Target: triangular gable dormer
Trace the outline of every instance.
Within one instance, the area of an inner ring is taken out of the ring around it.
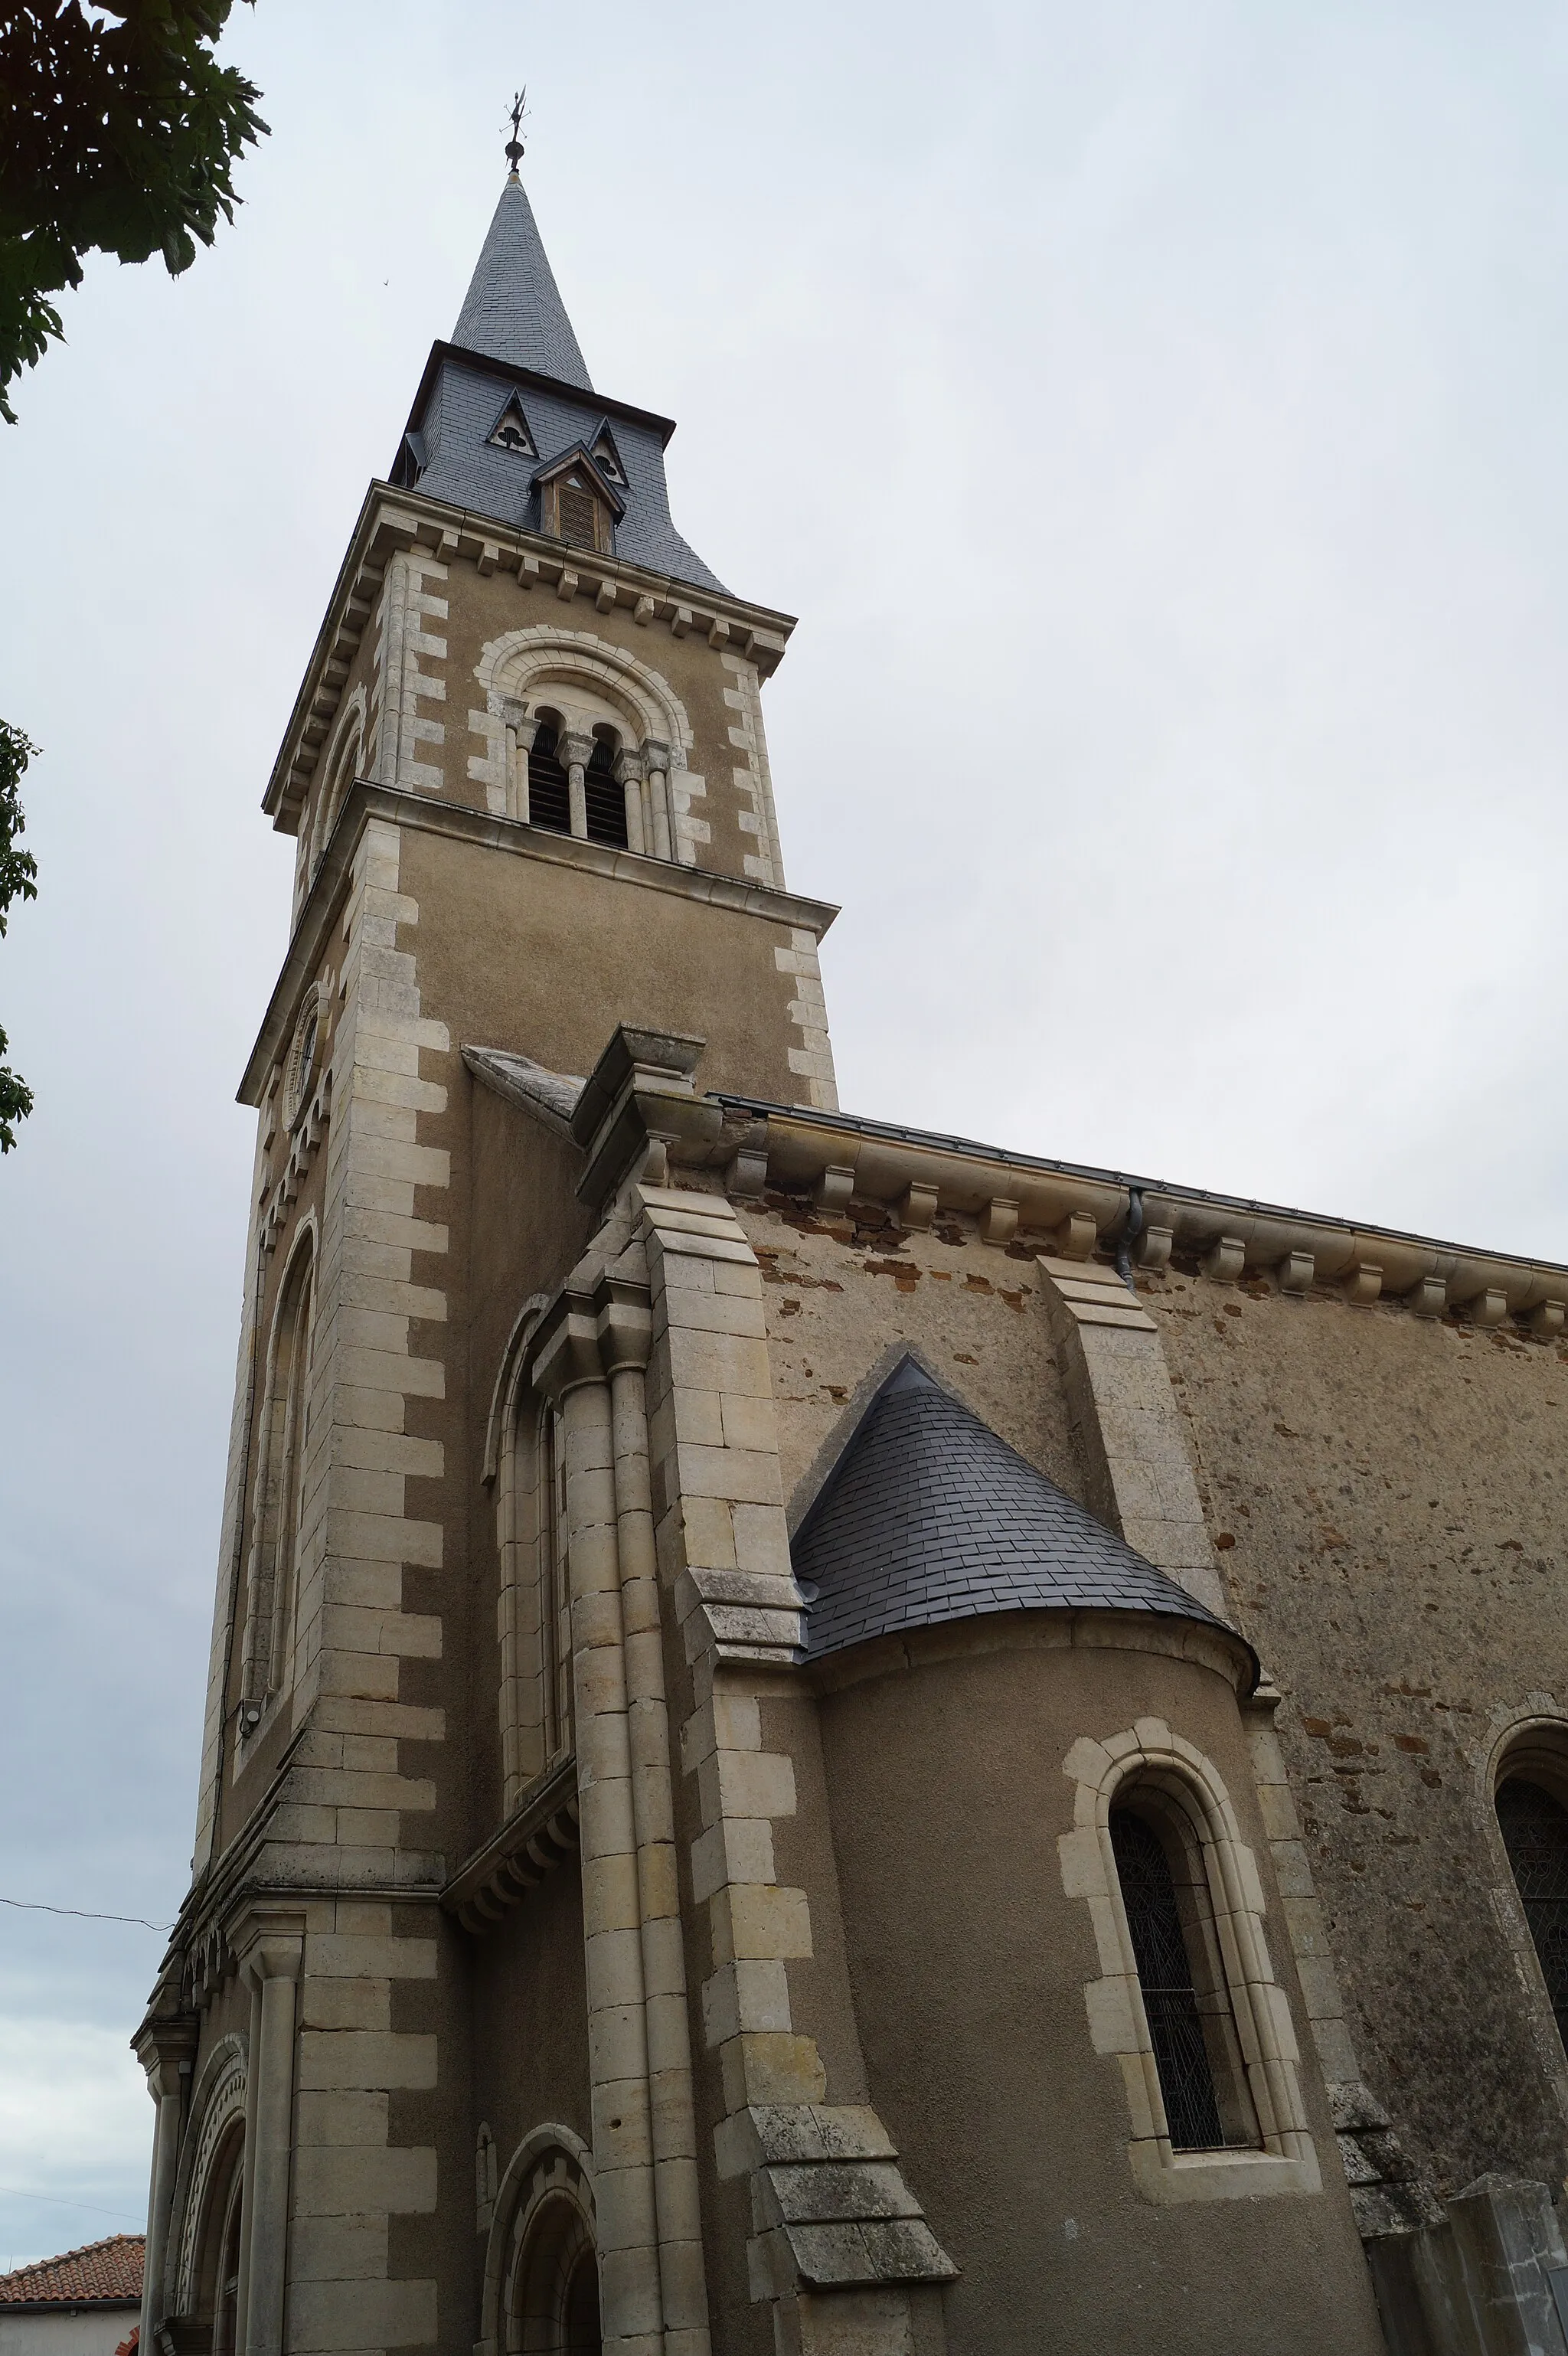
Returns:
[[[585,445],[580,442],[538,472],[533,479],[540,498],[540,529],[548,535],[603,554],[613,553],[613,527],[625,511],[625,502]]]
[[[522,406],[520,395],[514,390],[504,405],[487,438],[488,444],[518,456],[538,457],[538,448]]]
[[[601,424],[591,444],[591,454],[608,481],[618,487],[624,487],[627,482],[626,473],[607,420]]]

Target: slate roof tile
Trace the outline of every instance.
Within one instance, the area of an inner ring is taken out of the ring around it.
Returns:
[[[792,1550],[796,1577],[812,1594],[805,1617],[807,1658],[815,1658],[901,1630],[1004,1611],[1108,1607],[1226,1624],[1025,1460],[908,1355],[874,1397],[795,1538]]]
[[[591,378],[550,266],[528,196],[519,180],[511,177],[504,187],[451,339],[459,346],[590,391]]]

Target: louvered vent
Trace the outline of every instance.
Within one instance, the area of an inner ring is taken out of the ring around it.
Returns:
[[[597,519],[599,504],[590,492],[568,484],[561,486],[558,494],[560,535],[569,541],[592,549],[598,546]]]
[[[589,840],[623,850],[628,847],[624,790],[615,783],[613,773],[613,751],[607,740],[596,737],[593,754],[585,774],[586,822]]]
[[[545,722],[539,728],[528,756],[529,820],[535,826],[566,834],[571,832],[569,776],[558,755],[558,732]]]

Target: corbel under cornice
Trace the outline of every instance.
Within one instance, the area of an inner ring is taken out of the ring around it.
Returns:
[[[550,587],[568,599],[585,587],[600,612],[623,605],[642,624],[663,623],[678,636],[697,627],[754,663],[763,679],[776,669],[795,625],[795,618],[609,555],[586,551],[460,507],[374,480],[367,492],[304,672],[261,803],[278,830],[293,834],[315,765],[330,734],[355,656],[374,615],[387,565],[393,555],[419,548],[443,562],[469,561],[484,574],[509,569],[529,586]]]
[[[1071,1261],[1085,1262],[1098,1252],[1125,1253],[1129,1266],[1157,1274],[1176,1253],[1221,1284],[1262,1277],[1291,1297],[1328,1286],[1356,1308],[1399,1299],[1416,1315],[1434,1317],[1456,1310],[1485,1330],[1519,1319],[1541,1340],[1563,1334],[1568,1323],[1568,1266],[1483,1250],[1162,1181],[1034,1156],[837,1113],[720,1093],[723,1126],[706,1162],[726,1169],[726,1186],[740,1198],[760,1195],[764,1185],[810,1196],[830,1218],[857,1198],[889,1209],[905,1228],[924,1229],[946,1213],[977,1219],[982,1240],[1002,1247],[1030,1237]]]
[[[441,1905],[472,1933],[482,1933],[505,1917],[546,1875],[577,1851],[580,1840],[576,1758],[570,1755],[546,1770],[525,1792],[517,1806],[498,1828],[458,1869],[441,1894]]]

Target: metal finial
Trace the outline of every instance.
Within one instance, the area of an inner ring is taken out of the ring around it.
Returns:
[[[515,181],[517,177],[517,166],[524,153],[521,126],[525,112],[527,93],[526,87],[517,93],[510,112],[513,137],[506,145],[505,152],[510,168],[509,177]]]

